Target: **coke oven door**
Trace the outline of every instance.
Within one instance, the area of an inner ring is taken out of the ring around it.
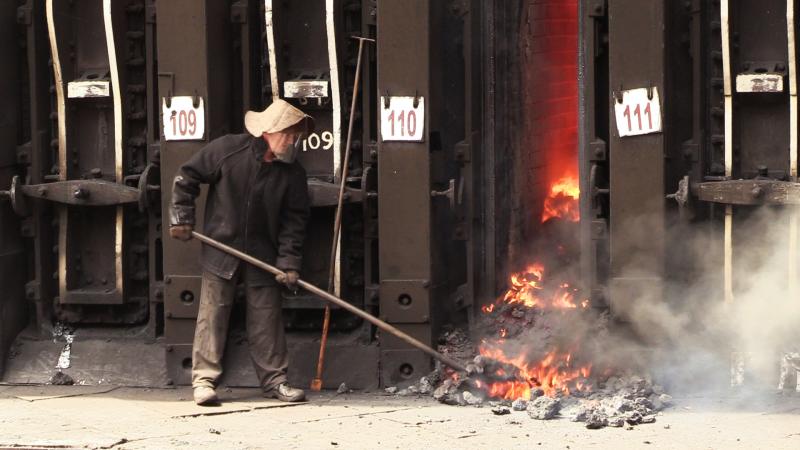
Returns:
[[[18,69],[21,63],[17,32],[16,19],[17,7],[16,2],[4,2],[0,7],[0,57],[3,62],[3,68],[0,72],[0,92],[4,92],[4,101],[0,103],[0,186],[9,186],[13,176],[17,174],[17,146],[25,136],[20,131],[23,126],[21,105],[23,101]],[[20,232],[20,220],[13,210],[9,201],[1,201],[0,206],[0,292],[0,374],[2,374],[8,349],[17,334],[26,324],[26,304],[24,294],[24,285],[26,278],[27,257]]]

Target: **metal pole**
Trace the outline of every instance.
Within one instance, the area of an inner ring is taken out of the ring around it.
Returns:
[[[466,371],[466,367],[460,362],[436,351],[423,343],[400,330],[343,300],[303,280],[298,280],[298,286],[346,310],[371,323],[384,331],[394,335],[410,345],[420,350],[451,368],[461,371]],[[281,270],[258,259],[208,237],[194,230],[191,236],[202,242],[240,259],[258,268],[275,275],[285,274]]]
[[[352,37],[359,40],[359,46],[350,113],[345,151],[339,182],[338,202],[335,216],[333,237],[330,258],[328,285],[328,292],[334,293],[334,288],[338,249],[338,245],[340,238],[343,203],[351,149],[353,126],[359,87],[363,46],[365,41],[373,42],[375,40],[361,37]],[[322,386],[322,374],[324,367],[324,359],[331,314],[330,305],[326,304],[324,311],[324,317],[316,375],[312,380],[310,387],[312,391],[320,391]]]

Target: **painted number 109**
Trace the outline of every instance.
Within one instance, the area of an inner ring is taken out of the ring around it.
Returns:
[[[170,116],[170,121],[172,128],[172,134],[175,136],[193,136],[197,130],[197,120],[195,110],[183,110],[177,111],[173,110]]]
[[[332,148],[334,143],[334,139],[332,133],[328,131],[326,131],[320,134],[315,133],[311,133],[307,138],[302,141],[302,151],[315,150],[321,148],[324,150],[328,150]]]
[[[415,110],[401,111],[396,117],[396,111],[392,110],[388,117],[391,130],[391,136],[396,136],[403,137],[416,135],[417,129],[417,118]]]

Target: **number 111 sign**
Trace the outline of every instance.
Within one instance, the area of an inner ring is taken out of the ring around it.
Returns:
[[[657,87],[651,89],[643,88],[622,91],[622,102],[614,98],[616,125],[620,137],[641,135],[662,132],[661,108]]]

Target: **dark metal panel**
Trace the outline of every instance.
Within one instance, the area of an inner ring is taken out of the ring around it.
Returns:
[[[429,301],[430,296],[428,292],[429,284],[418,280],[383,280],[380,286],[381,314],[387,322],[398,323],[409,323],[428,322],[431,308]]]
[[[663,275],[664,245],[664,221],[665,199],[664,172],[665,138],[663,133],[620,138],[613,117],[613,100],[609,97],[610,125],[610,247],[611,277],[621,281],[611,283],[610,302],[615,312],[624,313],[624,309],[615,308],[614,303],[625,298],[627,289],[612,289],[624,280],[633,279],[651,281],[654,288],[651,297],[658,299],[657,284]],[[662,2],[642,2],[638,0],[609,0],[609,85],[612,92],[643,87],[656,87],[661,94],[662,108],[666,115],[671,107],[668,94],[664,94],[664,6]],[[668,129],[670,123],[665,123],[664,130]]]
[[[377,85],[379,96],[422,96],[426,103],[425,131],[422,142],[385,142],[378,140],[378,190],[379,258],[381,294],[385,293],[385,283],[390,282],[397,291],[407,291],[422,284],[435,285],[433,262],[433,222],[431,200],[431,150],[431,124],[438,108],[432,107],[431,76],[431,4],[429,0],[387,0],[378,2],[377,58],[378,62]],[[403,367],[406,372],[426,373],[432,365],[430,359],[418,351],[409,349],[408,345],[381,334],[381,359],[383,384],[396,383],[395,368]],[[425,343],[432,343],[431,323],[421,316],[432,316],[430,311],[416,310],[416,322],[424,322],[417,325],[407,325],[408,316],[398,316],[403,322],[393,324]],[[379,301],[382,314],[391,310],[398,301],[398,296],[381,295]],[[418,293],[414,301],[421,305],[431,305],[430,291]],[[387,350],[402,350],[396,353]]]
[[[735,85],[735,78],[741,74],[776,73],[785,78],[785,89],[779,93],[734,93],[736,106],[734,114],[734,154],[738,154],[735,160],[734,175],[749,178],[757,175],[759,166],[767,167],[775,178],[782,178],[789,175],[789,159],[787,153],[789,146],[789,109],[786,8],[786,0],[763,0],[756,2],[746,0],[730,1],[731,34],[736,41],[731,43],[731,76]]]
[[[205,0],[179,0],[155,3],[159,33],[157,37],[159,106],[165,97],[195,95],[203,98],[206,106],[206,135],[203,141],[162,141],[160,147],[161,179],[164,186],[162,193],[162,217],[168,218],[172,181],[179,166],[209,141],[229,131],[229,103],[227,89],[231,87],[228,69],[231,64],[229,43],[226,34],[230,26],[230,12],[228,2]],[[186,286],[199,286],[201,269],[199,264],[200,246],[198,242],[182,242],[169,238],[167,222],[162,228],[163,268],[165,281],[178,276]],[[165,339],[168,345],[182,344],[190,346],[194,332],[193,308],[178,308],[171,299],[178,299],[183,291],[173,292],[169,284],[165,284],[165,295],[171,303],[167,308],[173,310],[173,316],[165,319]],[[168,367],[175,382],[183,382],[176,379],[185,358],[184,352],[176,351],[167,353]],[[201,229],[205,200],[205,188],[197,200],[197,227]],[[194,298],[199,299],[199,289]],[[179,320],[174,317],[188,317]]]
[[[379,142],[378,150],[379,162],[378,192],[380,205],[387,205],[379,209],[379,226],[381,279],[429,280],[431,275],[430,158],[429,154],[430,110],[426,114],[426,130],[424,142]],[[429,2],[425,0],[400,1],[390,0],[379,3],[378,22],[378,91],[383,95],[421,96],[429,100],[429,21],[428,16]],[[418,61],[409,65],[408,61]]]
[[[200,277],[194,276],[169,276],[165,278],[165,316],[168,318],[196,318],[200,299],[202,281]]]

